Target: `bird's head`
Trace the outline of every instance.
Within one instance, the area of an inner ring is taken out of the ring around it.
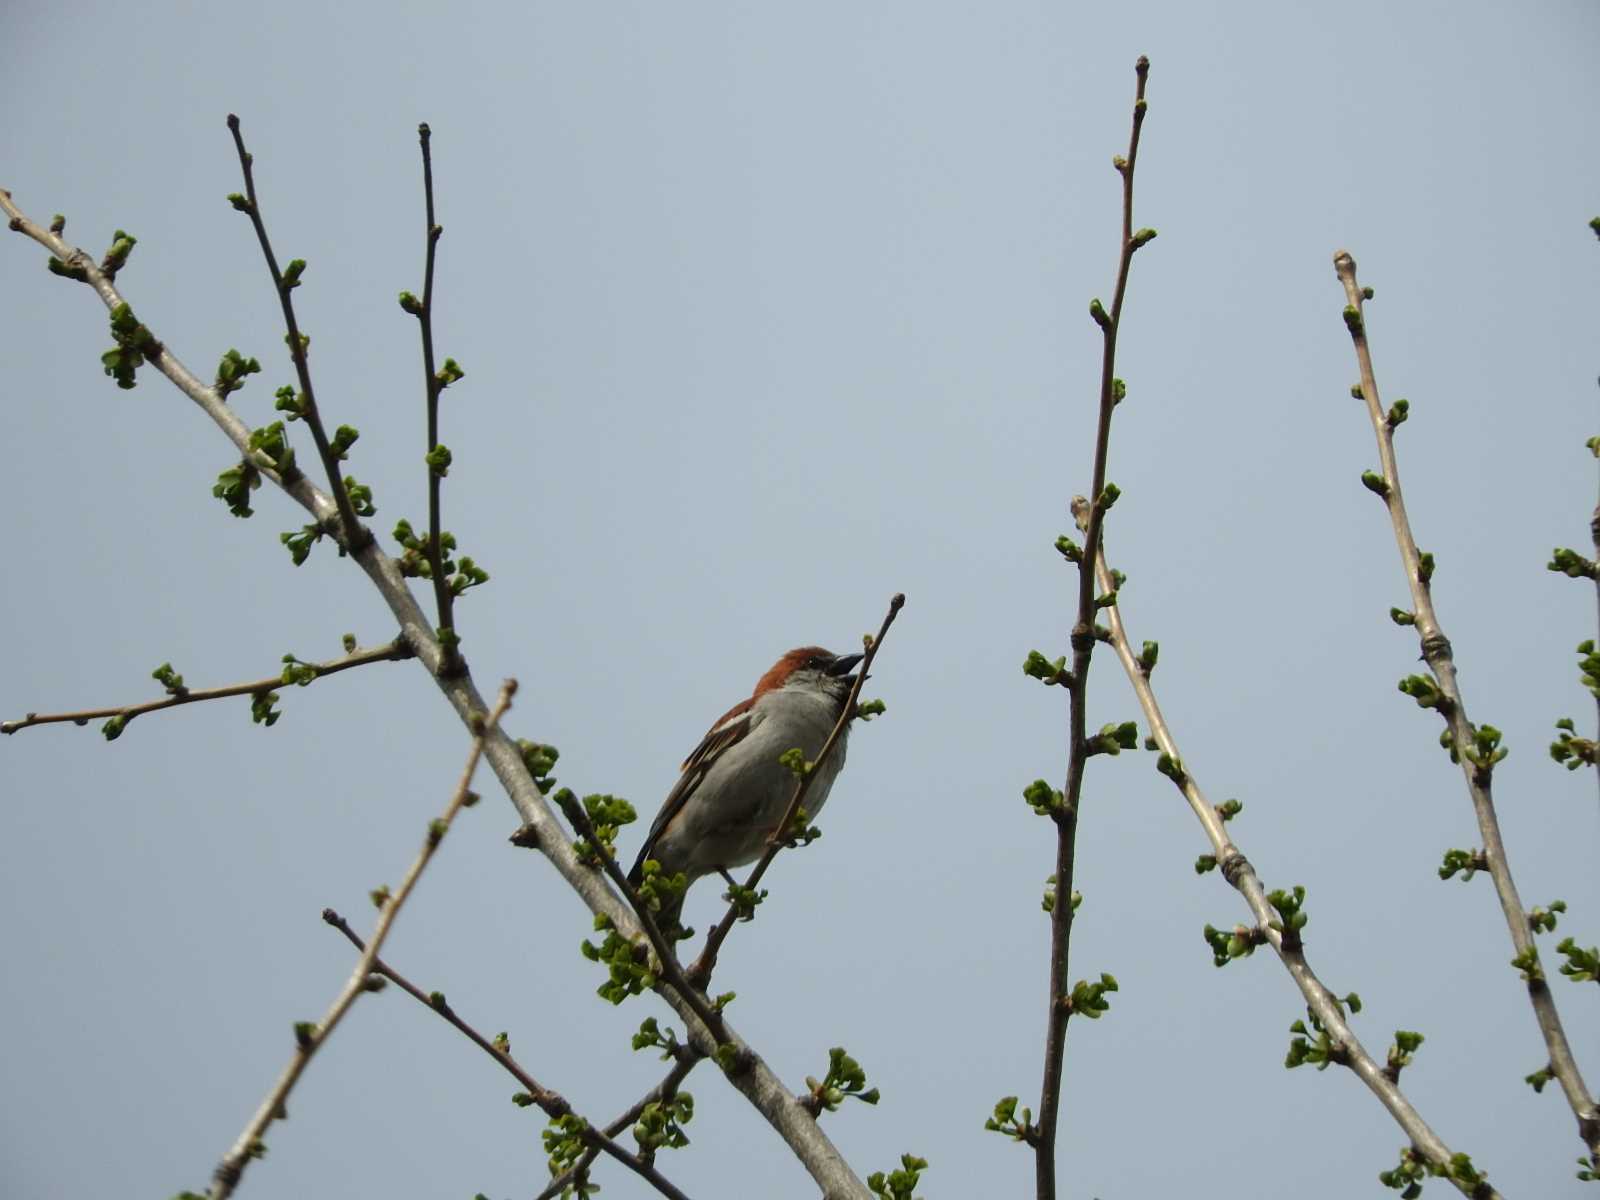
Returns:
[[[856,681],[850,673],[863,657],[860,653],[838,656],[818,646],[805,646],[788,651],[758,681],[752,697],[757,698],[768,692],[790,688],[819,691],[842,701]]]

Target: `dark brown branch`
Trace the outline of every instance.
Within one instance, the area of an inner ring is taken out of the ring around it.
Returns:
[[[11,734],[31,726],[67,722],[82,726],[95,719],[121,717],[126,722],[146,713],[197,702],[256,694],[291,685],[281,674],[264,679],[208,689],[185,689],[160,699],[125,706],[51,714],[28,713],[23,719],[0,723],[0,733]],[[405,642],[399,639],[380,647],[355,651],[342,658],[323,663],[301,664],[313,670],[317,679],[356,667],[383,661],[398,661],[413,657],[413,652]]]
[[[314,395],[307,353],[308,340],[299,329],[292,299],[293,282],[287,282],[280,270],[263,221],[253,179],[253,156],[245,149],[238,116],[230,113],[226,121],[235,143],[245,184],[246,212],[252,223],[279,299],[287,335],[286,339],[296,371],[301,397],[301,415],[310,430],[327,478],[343,529],[337,540],[347,551],[356,552],[372,540],[372,534],[359,520],[344,483],[338,460],[328,439]]]
[[[839,718],[810,768],[800,777],[784,815],[769,837],[767,849],[743,885],[748,892],[754,890],[777,855],[785,846],[785,839],[795,821],[818,770],[833,751],[850,722],[856,719],[860,693],[883,639],[905,602],[904,593],[897,593],[892,598],[877,635],[867,644],[852,687]],[[701,988],[705,987],[716,964],[718,952],[741,911],[739,904],[734,902],[708,936],[704,949],[687,974]]]
[[[1051,951],[1045,1051],[1036,1141],[1036,1191],[1038,1200],[1054,1200],[1056,1193],[1055,1157],[1070,991],[1067,974],[1073,916],[1072,893],[1079,805],[1089,750],[1087,730],[1087,687],[1090,662],[1095,643],[1096,585],[1094,569],[1105,513],[1112,499],[1105,492],[1111,418],[1116,403],[1115,366],[1117,340],[1133,255],[1143,243],[1136,240],[1132,222],[1134,177],[1141,131],[1146,111],[1145,92],[1150,62],[1141,55],[1136,65],[1136,92],[1127,157],[1116,162],[1123,183],[1121,244],[1113,302],[1108,315],[1095,302],[1090,311],[1101,328],[1103,343],[1098,415],[1091,488],[1085,524],[1085,541],[1079,566],[1077,617],[1071,632],[1070,725],[1069,758],[1063,806],[1055,815],[1058,832],[1055,879],[1056,899],[1051,915]]]
[[[423,1005],[439,1015],[492,1058],[520,1084],[538,1107],[554,1120],[573,1112],[571,1105],[562,1095],[542,1085],[515,1060],[509,1049],[489,1039],[459,1016],[440,993],[428,993],[397,972],[380,958],[372,957],[370,965],[371,973],[388,979]],[[613,1140],[615,1132],[611,1127],[601,1130],[587,1124],[583,1136],[593,1154],[604,1152],[651,1184],[660,1193],[675,1200],[687,1200],[685,1194],[657,1171],[652,1164],[627,1151]],[[342,933],[359,951],[366,951],[366,945],[339,914],[330,908],[323,911],[322,920]],[[622,1127],[632,1124],[638,1117],[636,1113]],[[694,1059],[677,1079],[687,1075]]]
[[[430,455],[439,448],[438,411],[443,384],[436,372],[432,320],[432,309],[436,251],[443,227],[436,223],[431,152],[431,129],[425,122],[418,129],[424,177],[425,209],[425,267],[423,293],[416,315],[419,322],[425,380],[427,451]],[[454,595],[444,569],[444,553],[441,541],[441,483],[444,472],[430,464],[428,470],[429,526],[427,557],[431,570],[439,628],[454,631],[453,614]],[[446,637],[446,663],[454,663],[456,659],[454,641]]]

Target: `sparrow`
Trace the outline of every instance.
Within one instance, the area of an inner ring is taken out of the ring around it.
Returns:
[[[682,765],[680,777],[663,802],[628,877],[635,886],[642,882],[644,862],[656,859],[665,875],[683,872],[691,884],[700,877],[751,863],[761,856],[793,797],[797,777],[778,759],[796,747],[813,762],[844,709],[856,678],[849,672],[863,659],[861,653],[839,656],[814,645],[790,650],[759,678],[750,697],[733,706],[717,720]],[[817,769],[803,804],[810,818],[819,813],[845,761],[847,726],[826,762]],[[658,914],[663,925],[677,921],[682,902]]]

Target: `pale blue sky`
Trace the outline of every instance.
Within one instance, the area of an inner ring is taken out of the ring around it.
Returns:
[[[375,489],[380,531],[425,512],[416,333],[393,299],[421,282],[420,119],[433,126],[440,221],[439,345],[469,372],[446,397],[447,525],[495,578],[458,610],[479,682],[522,679],[513,730],[560,746],[563,783],[631,797],[646,821],[706,725],[792,644],[851,645],[900,589],[909,601],[874,674],[888,716],[855,734],[817,844],[776,864],[760,921],[736,931],[720,969],[735,1024],[795,1088],[844,1044],[884,1096],[823,1119],[861,1174],[923,1153],[927,1197],[1030,1194],[1032,1157],[980,1127],[995,1098],[1037,1095],[1048,928],[1037,901],[1054,849],[1020,789],[1064,773],[1064,698],[1021,677],[1026,651],[1065,652],[1072,583],[1051,546],[1088,474],[1099,345],[1086,302],[1110,291],[1134,58],[1154,61],[1136,218],[1161,233],[1135,264],[1110,473],[1125,493],[1106,531],[1133,637],[1162,641],[1157,683],[1191,769],[1214,796],[1245,801],[1236,836],[1269,887],[1308,887],[1307,952],[1329,986],[1367,1000],[1355,1028],[1380,1055],[1397,1026],[1428,1035],[1404,1085],[1433,1127],[1512,1197],[1580,1196],[1571,1114],[1520,1081],[1545,1060],[1489,885],[1438,882],[1440,852],[1477,843],[1460,777],[1436,747],[1437,722],[1395,691],[1417,648],[1385,615],[1406,593],[1381,506],[1358,482],[1374,461],[1330,256],[1347,246],[1378,295],[1368,314],[1383,389],[1412,401],[1401,470],[1473,717],[1500,725],[1513,752],[1497,774],[1505,830],[1525,902],[1569,901],[1561,932],[1600,941],[1596,784],[1547,761],[1553,719],[1594,719],[1570,650],[1596,631],[1593,594],[1542,569],[1552,544],[1582,545],[1593,500],[1600,253],[1584,223],[1600,210],[1594,4],[1202,5],[891,4],[271,5],[11,5],[0,18],[0,187],[98,254],[119,226],[141,238],[121,281],[141,317],[197,372],[234,345],[268,367],[231,401],[255,425],[289,374],[271,292],[246,222],[222,198],[240,185],[224,115],[240,114],[279,255],[310,261],[298,299],[324,408],[363,431],[350,468]],[[39,728],[0,742],[6,833],[1,839],[0,1192],[37,1198],[198,1190],[353,959],[317,916],[326,904],[369,924],[368,888],[397,880],[459,771],[465,737],[416,665],[395,663],[285,693],[277,727],[252,727],[245,701],[141,718],[110,746],[93,729]],[[0,684],[0,716],[148,698],[165,659],[197,687],[269,674],[283,653],[332,658],[345,631],[379,643],[392,629],[361,574],[320,548],[297,572],[276,538],[304,518],[274,494],[244,523],[208,495],[230,449],[190,403],[152,374],[126,394],[101,375],[105,313],[15,235],[0,244],[12,568],[0,580],[0,619],[16,634]],[[1216,972],[1199,930],[1244,919],[1236,894],[1190,869],[1203,835],[1148,754],[1092,763],[1082,823],[1073,977],[1119,976],[1111,1014],[1071,1030],[1061,1169],[1070,1196],[1373,1196],[1404,1139],[1353,1077],[1281,1068],[1298,994],[1267,955]],[[516,1085],[436,1018],[395,992],[361,1004],[309,1071],[245,1196],[528,1197],[545,1179],[539,1117],[508,1103]],[[658,1077],[626,1038],[659,1004],[598,1002],[599,971],[577,955],[588,917],[539,859],[505,846],[515,818],[499,793],[461,820],[395,931],[388,959],[490,1031],[506,1028],[529,1070],[604,1122]],[[801,1168],[713,1070],[698,1071],[693,1146],[661,1166],[695,1197],[815,1195]],[[1600,1086],[1600,1016],[1591,985],[1553,984],[1592,1089]],[[1110,656],[1096,661],[1092,723],[1137,715]],[[606,1197],[641,1196],[636,1180],[605,1167]],[[688,905],[701,925],[718,909],[706,883]]]

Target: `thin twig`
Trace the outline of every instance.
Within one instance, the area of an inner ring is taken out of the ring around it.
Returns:
[[[852,687],[840,715],[814,761],[799,779],[784,815],[769,837],[766,850],[742,887],[747,891],[754,890],[777,855],[785,846],[785,837],[797,818],[812,782],[851,722],[856,719],[859,697],[882,641],[906,601],[904,593],[897,593],[892,598],[877,635],[867,644]],[[704,948],[688,973],[688,977],[704,989],[716,964],[718,952],[742,910],[735,900],[708,936]]]
[[[1415,609],[1411,616],[1421,643],[1422,655],[1443,698],[1436,706],[1449,731],[1475,813],[1488,870],[1494,884],[1538,1025],[1548,1050],[1550,1070],[1560,1082],[1594,1166],[1600,1169],[1600,1111],[1584,1082],[1566,1036],[1539,957],[1531,923],[1514,884],[1492,794],[1493,754],[1475,748],[1476,727],[1470,722],[1457,679],[1451,644],[1440,626],[1431,596],[1431,561],[1426,570],[1407,517],[1394,449],[1394,427],[1399,424],[1382,408],[1364,322],[1364,293],[1357,281],[1355,260],[1343,250],[1333,260],[1347,297],[1345,320],[1352,338],[1361,377],[1360,389],[1377,439],[1383,486],[1379,493],[1387,507]]]
[[[339,541],[349,550],[360,549],[373,535],[359,520],[343,480],[338,460],[328,439],[314,395],[307,353],[309,339],[299,331],[292,298],[294,282],[286,281],[278,266],[261,214],[253,177],[253,155],[245,149],[238,116],[229,113],[227,124],[234,140],[245,184],[246,213],[250,218],[279,299],[287,335],[287,342],[296,371],[301,397],[301,415],[310,431],[326,475],[344,532]]]
[[[486,1053],[520,1083],[535,1104],[553,1120],[573,1112],[572,1106],[561,1094],[542,1085],[516,1061],[508,1048],[489,1039],[459,1016],[441,993],[427,993],[379,958],[371,959],[371,973],[388,979],[450,1024]],[[624,1149],[613,1140],[615,1131],[597,1129],[587,1123],[583,1136],[592,1153],[606,1153],[650,1183],[658,1192],[675,1200],[687,1200],[685,1194],[657,1171],[652,1164]],[[342,933],[360,951],[366,951],[366,945],[337,912],[326,908],[322,915],[325,922]]]
[[[508,679],[503,685],[494,709],[479,720],[463,772],[441,816],[430,823],[423,845],[399,886],[385,901],[369,943],[345,985],[318,1025],[296,1027],[297,1048],[288,1065],[235,1143],[214,1170],[211,1200],[223,1200],[232,1194],[250,1160],[260,1155],[264,1132],[273,1120],[284,1114],[286,1099],[317,1050],[325,1043],[364,988],[383,943],[395,919],[460,809],[469,802],[471,781],[487,739],[511,704],[517,681]]]
[[[207,689],[183,689],[160,699],[126,706],[50,714],[28,713],[23,719],[0,723],[0,733],[11,734],[31,726],[67,722],[82,726],[95,719],[121,717],[125,723],[143,714],[191,703],[261,693],[291,684],[284,673],[259,680]],[[398,639],[381,647],[355,651],[341,658],[322,663],[298,664],[301,669],[309,669],[317,679],[356,667],[382,661],[397,661],[412,657],[414,653],[404,641]]]
[[[1158,750],[1183,767],[1174,780],[1205,832],[1222,875],[1243,897],[1265,942],[1271,945],[1311,1010],[1340,1051],[1335,1060],[1350,1068],[1383,1104],[1416,1150],[1436,1166],[1448,1169],[1454,1151],[1437,1136],[1411,1104],[1396,1082],[1367,1050],[1348,1025],[1338,1001],[1312,970],[1298,936],[1286,941],[1280,917],[1272,907],[1256,871],[1231,838],[1223,818],[1205,796],[1187,760],[1183,758],[1154,693],[1149,673],[1133,650],[1118,604],[1106,611],[1112,645],[1137,696]],[[1099,586],[1109,590],[1115,582],[1102,551],[1096,565]],[[1497,1195],[1492,1188],[1485,1192],[1472,1193],[1482,1200]]]
[[[1600,502],[1598,500],[1590,521],[1590,529],[1594,552],[1594,562],[1600,565]],[[1596,571],[1595,579],[1597,618],[1600,618],[1600,571]],[[1597,716],[1600,716],[1600,689],[1596,689],[1595,694]],[[1600,445],[1592,444],[1595,458],[1600,460]],[[1595,771],[1597,787],[1600,787],[1600,764]],[[1600,740],[1600,721],[1596,723],[1596,737]]]
[[[1096,596],[1095,563],[1105,514],[1115,499],[1115,491],[1108,493],[1106,478],[1111,420],[1118,398],[1115,374],[1117,340],[1133,255],[1149,238],[1136,238],[1133,223],[1133,188],[1141,131],[1147,108],[1145,94],[1150,62],[1142,55],[1136,63],[1136,91],[1127,156],[1115,162],[1122,179],[1122,227],[1115,289],[1109,315],[1094,301],[1090,311],[1102,331],[1103,350],[1093,471],[1083,550],[1079,566],[1077,616],[1070,636],[1074,659],[1068,685],[1070,700],[1069,758],[1062,806],[1053,814],[1058,833],[1055,879],[1056,902],[1051,912],[1051,942],[1046,1036],[1038,1122],[1029,1141],[1036,1154],[1036,1191],[1038,1200],[1054,1200],[1056,1193],[1056,1146],[1067,1023],[1070,1016],[1070,987],[1067,974],[1073,913],[1071,901],[1079,807],[1086,764],[1090,754],[1087,730],[1087,681],[1095,639]]]
[[[639,920],[623,899],[574,852],[563,825],[549,807],[517,744],[498,728],[487,738],[484,754],[529,834],[529,840],[592,913],[604,916],[628,937],[639,935]],[[776,1131],[826,1196],[870,1200],[870,1193],[817,1122],[796,1103],[793,1094],[760,1055],[724,1021],[726,1040],[735,1052],[742,1069],[728,1076],[732,1084]],[[447,659],[435,627],[423,612],[396,561],[373,540],[349,553],[353,561],[368,577],[394,617],[405,639],[461,721],[471,727],[488,705],[465,669],[446,671]],[[194,375],[167,346],[159,342],[146,353],[147,360],[212,420],[244,458],[324,526],[333,529],[338,513],[332,501],[302,472],[285,479],[263,452],[250,448],[250,429],[211,387]],[[34,240],[69,267],[77,268],[109,311],[127,300],[90,256],[24,215],[4,188],[0,188],[0,207],[9,215],[9,227]],[[686,1025],[686,1036],[697,1051],[710,1054],[718,1045],[686,997],[669,988],[660,993]]]
[[[432,321],[432,311],[436,250],[443,227],[436,223],[431,154],[431,129],[423,122],[418,129],[424,177],[426,241],[423,293],[417,313],[421,339],[425,379],[427,451],[430,455],[439,448],[438,411],[442,383],[436,373]],[[429,530],[427,557],[431,570],[439,628],[453,630],[453,595],[444,571],[441,524],[441,483],[444,473],[430,464],[428,472]],[[452,658],[454,647],[446,647]]]

